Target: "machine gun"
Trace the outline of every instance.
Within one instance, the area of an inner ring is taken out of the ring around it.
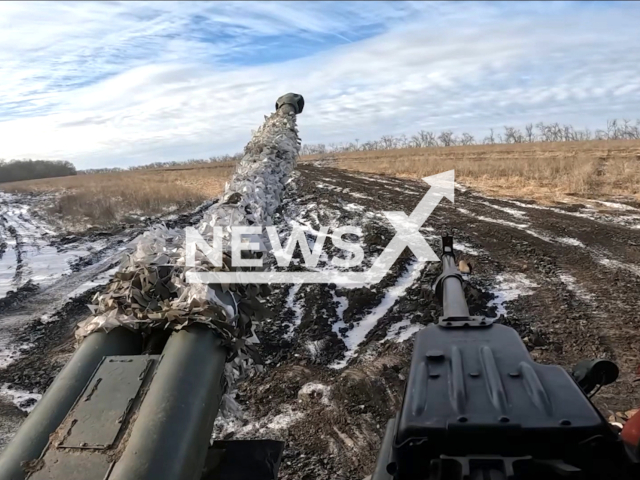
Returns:
[[[442,237],[442,273],[435,283],[436,293],[444,308],[439,323],[430,325],[416,335],[412,360],[401,409],[388,423],[372,480],[456,480],[623,479],[640,478],[638,447],[622,441],[620,435],[602,416],[586,395],[595,387],[616,381],[618,370],[614,363],[604,360],[581,361],[571,375],[559,366],[537,364],[531,358],[526,347],[515,330],[482,317],[470,316],[463,289],[463,278],[456,265],[451,235]]]

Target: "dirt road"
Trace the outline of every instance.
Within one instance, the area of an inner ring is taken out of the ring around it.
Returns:
[[[351,480],[362,478],[371,473],[385,424],[399,407],[410,359],[412,335],[441,314],[430,286],[438,274],[439,264],[419,263],[407,249],[380,284],[350,288],[333,285],[276,286],[268,303],[276,315],[257,328],[265,370],[239,386],[235,396],[243,415],[216,421],[216,435],[234,438],[281,438],[288,441],[280,477],[285,480],[327,478]],[[443,199],[421,230],[433,249],[438,252],[440,233],[453,232],[460,255],[474,266],[466,289],[472,313],[496,317],[519,330],[534,358],[543,363],[558,363],[569,368],[582,358],[601,357],[615,359],[622,371],[617,384],[603,388],[595,400],[602,412],[627,410],[640,405],[640,384],[634,382],[640,359],[636,334],[640,323],[640,207],[608,203],[597,209],[578,204],[549,208],[518,201],[489,199],[462,187],[456,190],[455,204]],[[283,240],[296,222],[308,231],[310,241],[320,226],[357,226],[363,229],[364,266],[368,267],[396,233],[381,211],[402,211],[409,215],[429,188],[425,182],[354,173],[322,166],[301,165],[275,221]],[[72,348],[65,341],[74,322],[87,315],[81,296],[54,311],[38,310],[37,315],[49,315],[55,322],[32,322],[36,311],[18,300],[0,322],[13,321],[12,345],[28,344],[31,335],[41,354],[35,355],[35,348],[23,350],[19,359],[0,371],[0,383],[7,382],[13,390],[28,391],[46,386]],[[328,241],[315,269],[335,269],[330,260],[337,252]],[[0,413],[9,434],[19,422],[20,409],[15,415],[4,412],[11,406],[6,403]],[[298,251],[293,261],[295,268],[305,269]]]

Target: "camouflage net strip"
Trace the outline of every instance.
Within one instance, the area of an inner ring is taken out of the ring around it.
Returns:
[[[132,243],[124,255],[120,268],[103,292],[96,294],[89,306],[93,315],[78,324],[75,337],[80,341],[94,331],[107,331],[120,326],[149,333],[154,329],[178,330],[194,323],[205,324],[220,334],[229,350],[226,377],[228,382],[235,382],[257,358],[254,345],[258,341],[254,331],[254,324],[270,314],[260,300],[270,293],[267,285],[245,284],[195,284],[184,281],[186,272],[193,269],[197,271],[232,270],[228,245],[231,225],[272,225],[272,216],[279,205],[288,179],[296,164],[300,148],[295,112],[287,104],[268,117],[245,148],[245,155],[238,164],[230,182],[226,184],[222,200],[210,208],[197,228],[203,239],[212,239],[213,226],[224,226],[224,241],[223,267],[214,267],[201,252],[196,251],[196,267],[186,267],[185,230],[158,226],[146,232]],[[259,239],[265,246],[269,244],[264,229]]]

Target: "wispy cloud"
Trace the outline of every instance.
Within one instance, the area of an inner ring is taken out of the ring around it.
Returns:
[[[326,143],[427,129],[484,132],[490,127],[540,120],[570,122],[578,126],[600,126],[608,117],[636,117],[640,107],[640,36],[636,23],[640,10],[636,3],[564,3],[288,2],[186,3],[182,2],[0,3],[0,157],[65,158],[80,166],[123,165],[238,152],[281,93],[294,90],[306,96],[307,108],[299,120],[304,141]]]

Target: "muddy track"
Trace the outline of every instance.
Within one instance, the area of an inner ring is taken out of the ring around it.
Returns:
[[[236,399],[246,412],[244,420],[218,420],[217,434],[237,438],[282,438],[288,442],[280,478],[293,480],[317,478],[358,479],[370,474],[387,419],[394,415],[399,406],[410,359],[412,334],[442,314],[430,288],[438,273],[438,265],[416,266],[413,256],[407,250],[384,280],[371,288],[346,289],[328,285],[283,286],[275,291],[270,303],[278,316],[260,327],[261,350],[266,362],[265,372],[239,386]],[[474,266],[466,289],[472,313],[497,317],[518,330],[536,361],[572,367],[580,358],[597,357],[614,359],[622,369],[619,382],[601,390],[595,401],[603,412],[626,410],[640,405],[640,390],[634,382],[640,360],[635,334],[640,326],[636,313],[640,308],[640,251],[635,244],[640,236],[638,212],[597,214],[578,204],[548,209],[520,202],[485,198],[469,190],[456,190],[456,204],[443,200],[421,230],[435,251],[439,245],[439,234],[453,232],[460,255]],[[315,230],[321,225],[357,225],[363,227],[365,258],[377,256],[395,233],[379,212],[402,211],[409,214],[429,188],[424,182],[355,173],[330,168],[304,165],[296,182],[297,190],[283,203],[282,223],[295,219]]]
[[[17,285],[22,284],[23,271],[24,267],[23,256],[23,245],[22,240],[15,227],[9,226],[7,230],[9,234],[13,240],[14,244],[14,248],[16,259],[16,266],[13,279],[13,283]]]
[[[276,315],[257,327],[264,370],[239,385],[234,395],[243,413],[216,421],[215,435],[230,438],[279,438],[287,441],[280,479],[291,480],[324,478],[358,480],[371,473],[385,425],[399,407],[410,360],[412,335],[442,314],[431,288],[440,264],[419,264],[407,249],[380,284],[350,288],[333,285],[275,286],[268,305]],[[640,355],[635,337],[640,321],[636,313],[640,308],[640,211],[632,209],[594,210],[579,204],[548,208],[520,201],[491,199],[462,188],[456,191],[455,204],[443,200],[420,231],[437,252],[441,233],[454,233],[459,256],[474,265],[466,290],[471,313],[496,317],[518,330],[534,358],[543,363],[557,363],[569,368],[582,358],[597,357],[614,359],[622,369],[619,381],[599,392],[595,402],[607,417],[610,411],[624,411],[640,405],[640,392],[635,381]],[[424,182],[351,172],[302,164],[274,220],[284,240],[295,222],[306,227],[311,242],[320,226],[352,225],[363,229],[364,268],[368,267],[396,233],[381,211],[402,211],[409,215],[429,188]],[[7,380],[18,389],[44,388],[73,349],[65,339],[74,323],[86,314],[78,299],[59,310],[55,322],[21,330],[22,341],[42,345],[47,357],[26,356],[0,373],[0,383]],[[341,254],[328,241],[315,269],[332,269],[331,256]],[[298,249],[290,268],[305,269]]]

